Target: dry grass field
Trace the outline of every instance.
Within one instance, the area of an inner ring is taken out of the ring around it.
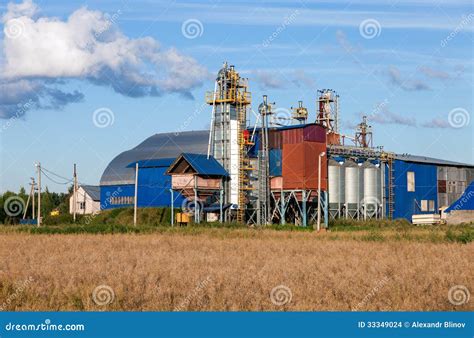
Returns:
[[[4,310],[95,310],[185,310],[198,311],[221,310],[274,310],[278,311],[339,310],[473,310],[473,301],[457,306],[448,301],[448,292],[454,285],[462,285],[474,291],[472,262],[474,257],[474,243],[465,244],[430,241],[396,240],[390,241],[361,241],[351,235],[318,234],[307,232],[238,229],[229,231],[210,229],[194,233],[177,232],[142,234],[60,234],[44,235],[9,232],[0,233],[0,307]]]

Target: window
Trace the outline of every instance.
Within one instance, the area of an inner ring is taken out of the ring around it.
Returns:
[[[420,208],[422,212],[427,212],[428,210],[428,200],[421,200],[421,204]]]
[[[435,201],[433,200],[421,200],[421,203],[420,208],[421,212],[434,212],[435,210]]]
[[[415,173],[411,171],[408,171],[407,174],[407,191],[410,192],[415,192]]]
[[[448,181],[448,193],[456,193],[456,182],[454,181]]]
[[[85,210],[85,202],[80,202],[79,207],[80,210]]]
[[[121,196],[117,197],[109,197],[109,203],[112,205],[129,205],[134,204],[134,197],[132,196]]]

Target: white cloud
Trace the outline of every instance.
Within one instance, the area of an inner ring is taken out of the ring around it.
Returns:
[[[2,18],[4,22],[10,20],[10,19],[19,17],[24,16],[31,17],[37,13],[38,12],[38,8],[36,4],[34,4],[32,0],[26,0],[22,3],[9,3],[7,6],[7,11]]]
[[[403,77],[399,69],[394,66],[390,66],[387,72],[388,77],[391,84],[397,86],[406,91],[422,91],[431,89],[428,84],[417,79],[412,80],[408,78]]]
[[[418,70],[426,76],[426,77],[436,79],[443,80],[447,80],[451,78],[451,75],[447,72],[443,70],[440,70],[436,69],[426,66],[421,66],[417,68],[420,69]]]
[[[38,7],[30,0],[18,4],[9,4],[2,18],[5,30],[0,69],[0,85],[7,86],[28,82],[33,96],[50,102],[58,99],[53,95],[58,93],[58,80],[79,79],[89,81],[98,85],[109,86],[119,93],[134,97],[150,95],[154,96],[174,92],[190,96],[190,91],[202,83],[203,78],[207,76],[207,70],[191,57],[182,54],[174,48],[163,49],[155,39],[148,37],[133,39],[126,36],[117,28],[116,21],[120,19],[120,12],[113,17],[98,11],[94,11],[83,7],[75,11],[65,20],[52,17],[35,17]],[[0,95],[0,116],[7,116],[12,113]],[[63,99],[77,101],[80,96],[74,95],[65,95]],[[52,81],[54,87],[44,80]],[[49,106],[43,103],[42,107]]]
[[[378,110],[369,116],[369,121],[380,124],[390,124],[399,125],[412,126],[416,126],[416,119],[409,114],[407,116],[393,112],[388,109],[387,105],[380,104]]]
[[[293,77],[292,81],[298,88],[302,87],[306,87],[312,89],[316,88],[316,83],[313,77],[304,70],[302,69],[299,69],[295,70],[291,76]]]
[[[286,84],[284,79],[276,72],[274,71],[258,70],[254,72],[254,75],[256,80],[260,85],[261,89],[280,89],[285,88]]]
[[[298,88],[310,88],[314,89],[316,85],[315,81],[312,75],[307,73],[304,69],[279,69],[279,71],[260,70],[256,70],[252,71],[253,78],[252,79],[259,83],[259,85],[262,90],[275,89],[283,89],[287,88],[292,84]]]
[[[298,2],[298,19],[291,23],[292,26],[327,27],[358,27],[362,21],[368,18],[373,18],[378,20],[384,29],[409,29],[442,30],[451,31],[457,27],[462,18],[455,13],[451,16],[452,20],[446,20],[446,13],[440,12],[432,12],[428,15],[422,15],[409,6],[396,6],[396,12],[393,4],[383,6],[378,2],[374,9],[362,9],[358,6],[348,6],[341,3],[341,8],[312,8]],[[182,22],[199,11],[201,21],[208,24],[237,25],[277,26],[281,24],[281,19],[295,11],[295,3],[291,2],[293,7],[288,6],[289,1],[283,5],[269,2],[262,6],[257,4],[253,6],[247,2],[240,4],[221,2],[213,3],[177,2],[166,10],[167,15],[161,18],[166,21]],[[157,16],[153,13],[138,8],[127,16],[127,20],[142,21],[155,21]],[[463,25],[460,30],[470,32],[474,30],[473,25]],[[441,9],[447,9],[452,2],[445,0]],[[424,4],[429,5],[430,0],[425,0]],[[459,5],[468,5],[467,0]],[[466,6],[466,11],[470,9]]]
[[[438,118],[434,118],[431,120],[423,123],[422,126],[428,128],[439,128],[441,129],[452,128],[447,119]]]

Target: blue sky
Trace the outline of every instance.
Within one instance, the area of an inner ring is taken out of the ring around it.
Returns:
[[[80,182],[97,185],[104,168],[119,153],[133,147],[156,132],[207,129],[210,119],[210,108],[203,105],[205,91],[213,89],[213,77],[226,59],[244,76],[248,76],[255,109],[264,93],[281,108],[289,108],[302,99],[314,120],[316,89],[333,88],[339,93],[343,131],[350,136],[362,114],[367,114],[374,129],[374,143],[395,152],[430,156],[474,164],[473,131],[473,51],[474,9],[471,1],[458,0],[448,1],[403,0],[399,1],[165,1],[48,1],[44,0],[15,7],[1,4],[0,67],[0,127],[1,156],[0,191],[15,190],[27,184],[35,169],[34,162],[40,160],[45,168],[67,177],[71,177],[73,163],[77,163]],[[52,190],[64,191],[66,186],[46,179],[44,183]],[[109,117],[100,128],[97,113]],[[81,43],[92,36],[93,48]]]

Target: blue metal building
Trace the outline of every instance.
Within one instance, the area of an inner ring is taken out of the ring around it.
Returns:
[[[134,202],[135,165],[137,162],[139,167],[138,184],[138,199],[137,203],[139,207],[165,207],[171,205],[171,177],[165,172],[180,153],[207,154],[208,138],[208,131],[192,131],[188,132],[155,134],[136,147],[120,154],[112,160],[105,170],[100,180],[101,192],[101,209],[108,209],[120,207],[132,206]],[[184,198],[179,194],[174,193],[174,204],[180,204]]]
[[[404,160],[395,160],[394,165],[394,173],[395,181],[394,190],[395,196],[394,200],[395,204],[393,218],[405,218],[411,220],[412,214],[431,213],[436,213],[438,209],[437,186],[437,165],[403,161]],[[428,208],[422,208],[422,204],[428,203]]]
[[[394,165],[394,207],[393,218],[404,218],[411,221],[413,214],[429,214],[438,213],[441,207],[443,209],[448,207],[460,197],[467,187],[474,179],[474,166],[472,165],[426,157],[405,154],[401,155],[396,155]],[[388,178],[388,173],[384,176]]]

